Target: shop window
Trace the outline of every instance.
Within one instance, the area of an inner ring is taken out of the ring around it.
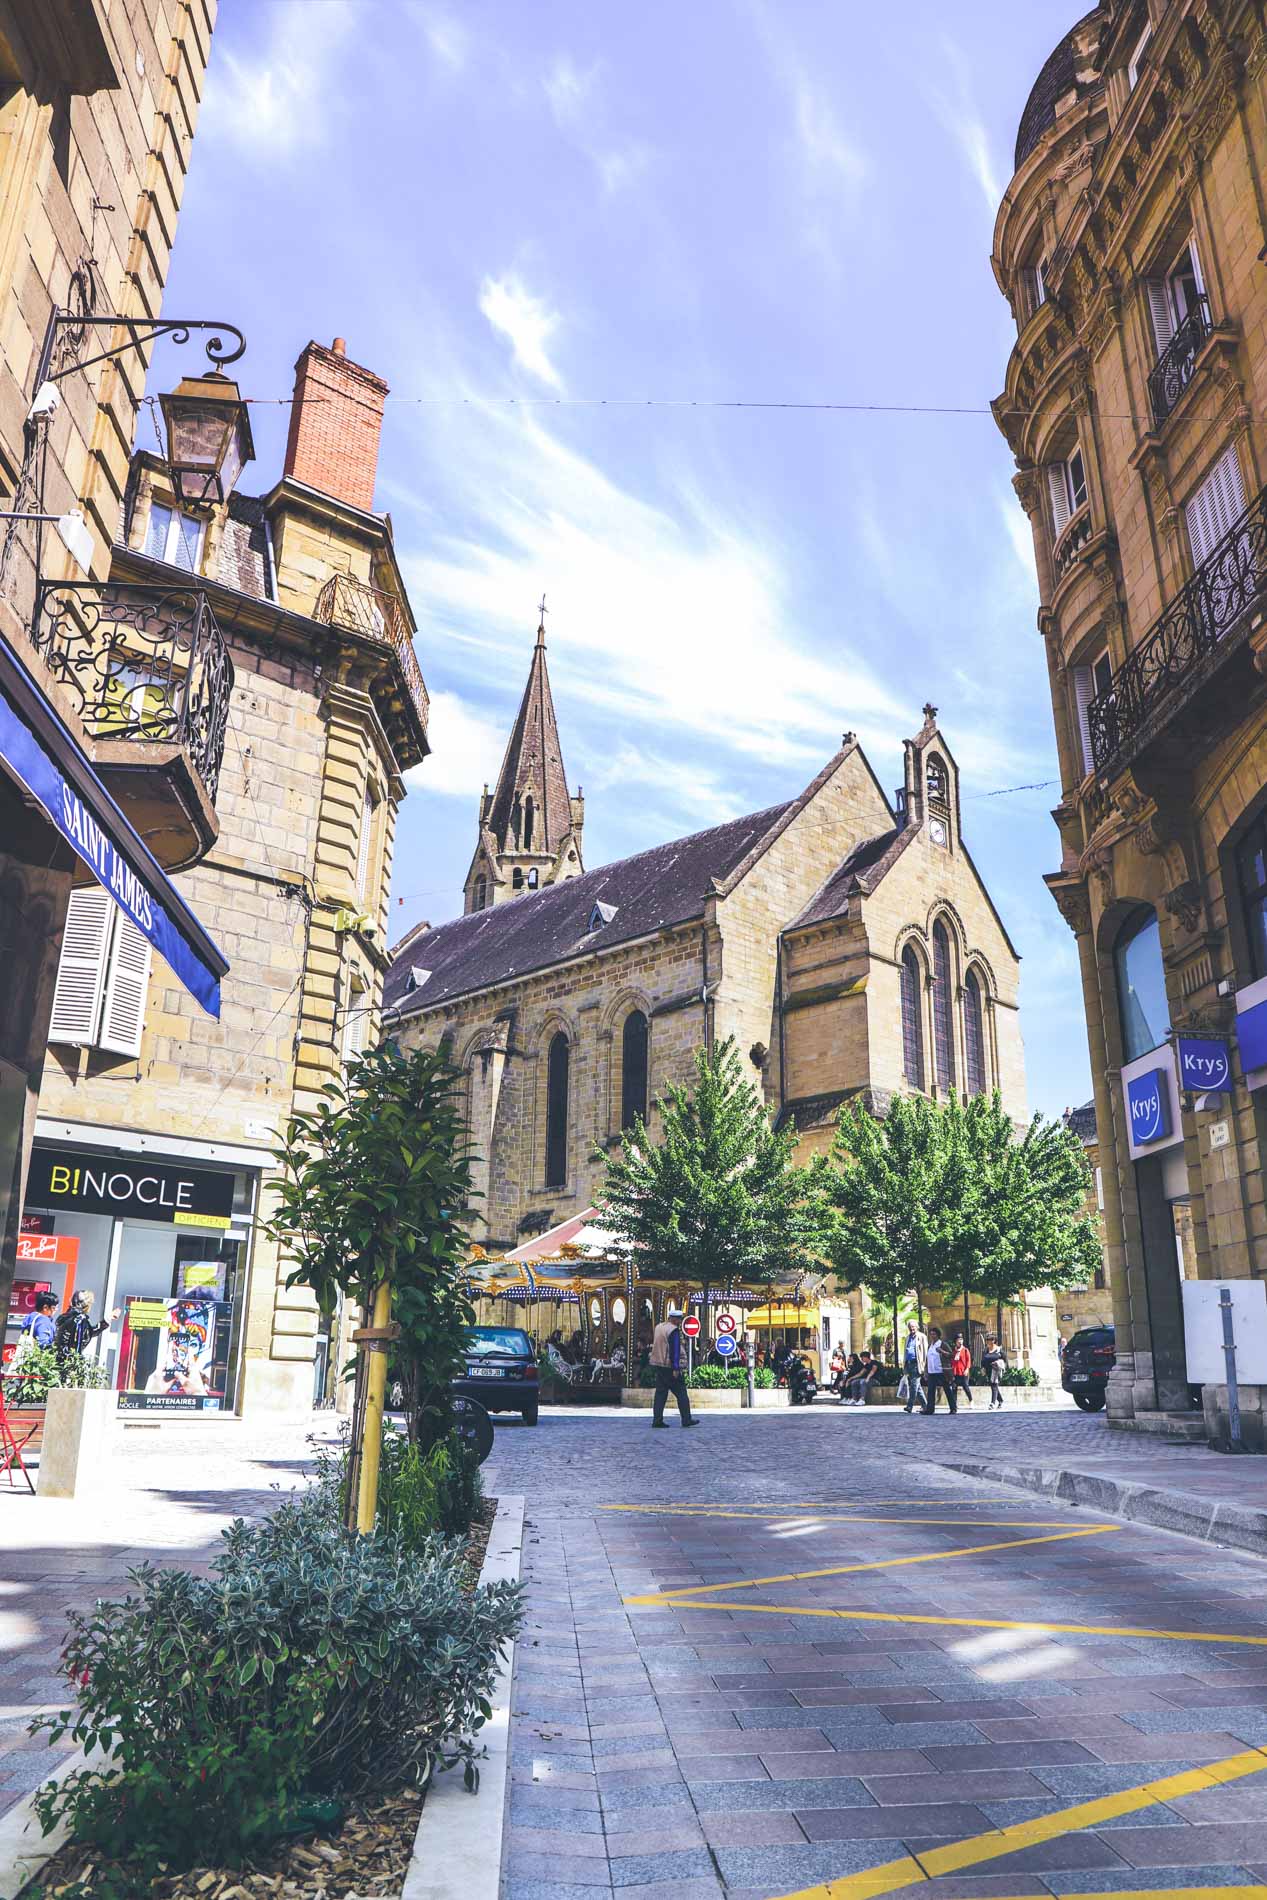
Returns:
[[[980,984],[975,972],[970,971],[966,977],[964,997],[965,1061],[967,1093],[973,1096],[984,1094],[987,1086],[983,999]]]
[[[102,887],[96,886],[72,891],[66,920],[49,1029],[49,1042],[94,1048],[134,1058],[140,1053],[152,952],[147,940]]]
[[[1253,979],[1267,975],[1267,813],[1258,819],[1237,846],[1236,864],[1246,936],[1248,941]]]
[[[621,1130],[631,1128],[638,1119],[645,1121],[647,1112],[649,1024],[646,1016],[641,1010],[634,1010],[626,1017],[622,1031]]]
[[[1072,668],[1075,711],[1084,773],[1091,773],[1095,766],[1089,713],[1091,702],[1111,689],[1113,676],[1111,659],[1106,649],[1089,662]]]
[[[922,971],[918,956],[913,947],[908,946],[903,954],[900,971],[903,1048],[903,1070],[905,1078],[915,1088],[922,1090],[925,1086],[924,1071],[922,1017]]]
[[[1171,1032],[1158,918],[1150,908],[1139,912],[1125,926],[1114,953],[1124,1061],[1130,1062],[1160,1046]]]
[[[955,1088],[956,1080],[952,1003],[952,968],[949,938],[944,925],[939,922],[933,929],[934,965],[933,1006],[937,1081],[943,1091],[948,1093]]]
[[[144,552],[151,558],[196,573],[200,572],[205,525],[201,519],[164,505],[153,503],[151,507]]]
[[[564,1186],[567,1179],[567,1161],[570,1073],[570,1044],[566,1034],[558,1031],[550,1042],[547,1061],[546,1157],[545,1186]]]

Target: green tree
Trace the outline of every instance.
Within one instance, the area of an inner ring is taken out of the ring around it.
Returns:
[[[710,1050],[696,1050],[694,1086],[670,1085],[657,1103],[662,1122],[661,1138],[654,1142],[641,1118],[623,1134],[619,1152],[606,1157],[606,1178],[597,1202],[600,1219],[654,1274],[705,1290],[742,1282],[764,1283],[805,1270],[815,1247],[818,1227],[806,1172],[793,1165],[794,1137],[775,1133],[760,1095],[744,1071],[732,1037]]]
[[[460,1271],[469,1247],[462,1216],[472,1194],[466,1131],[456,1073],[442,1055],[387,1045],[351,1064],[344,1079],[327,1084],[315,1108],[291,1118],[277,1156],[280,1169],[275,1206],[265,1227],[293,1265],[286,1284],[310,1286],[324,1315],[332,1317],[342,1296],[369,1311],[374,1292],[386,1283],[400,1334],[394,1349],[395,1368],[405,1387],[410,1438],[425,1452],[451,1429],[450,1381],[462,1366],[466,1328],[475,1320]]]

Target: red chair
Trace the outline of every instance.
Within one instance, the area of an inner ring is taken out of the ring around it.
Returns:
[[[38,1422],[30,1425],[21,1438],[17,1436],[6,1405],[5,1388],[10,1382],[34,1376],[9,1372],[0,1379],[0,1474],[7,1476],[10,1489],[17,1489],[14,1468],[20,1471],[31,1495],[35,1495],[35,1487],[22,1456],[22,1450],[39,1428]]]

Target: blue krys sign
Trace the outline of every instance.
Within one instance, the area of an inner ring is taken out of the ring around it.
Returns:
[[[1263,1001],[1238,1014],[1236,1027],[1242,1067],[1246,1074],[1267,1066],[1267,1001]]]
[[[1231,1089],[1231,1074],[1230,1053],[1227,1043],[1220,1039],[1181,1037],[1177,1041],[1180,1086],[1185,1090],[1209,1093],[1225,1092]]]
[[[1168,1137],[1171,1132],[1166,1070],[1156,1069],[1131,1079],[1127,1087],[1128,1106],[1131,1122],[1131,1139],[1137,1147]]]
[[[145,938],[160,952],[173,972],[208,1013],[218,1018],[220,1011],[220,977],[228,967],[221,958],[218,966],[202,956],[174,920],[185,909],[173,888],[141,850],[125,852],[88,809],[36,737],[4,697],[0,695],[0,753],[45,811],[49,819]],[[121,836],[128,829],[120,813]]]

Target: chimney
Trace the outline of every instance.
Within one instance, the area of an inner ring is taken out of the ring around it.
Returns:
[[[384,405],[389,387],[381,378],[347,358],[344,339],[336,338],[331,349],[311,341],[296,363],[294,395],[283,474],[364,512],[372,510]]]

